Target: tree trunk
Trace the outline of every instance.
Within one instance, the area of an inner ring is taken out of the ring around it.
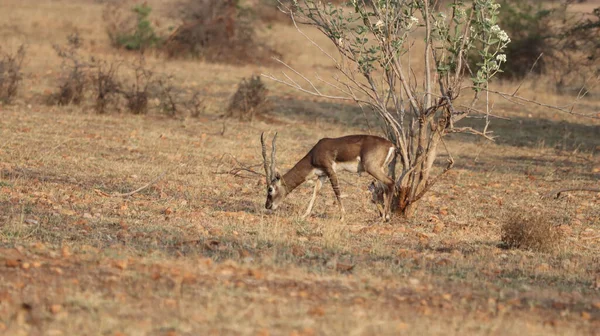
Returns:
[[[405,218],[409,218],[413,216],[417,207],[419,201],[417,200],[411,203],[410,199],[411,187],[409,186],[401,189],[394,193],[392,201],[392,211],[400,216]]]
[[[416,212],[416,211],[418,204],[418,200],[417,202],[411,203],[403,209],[400,213],[401,216],[405,218],[409,218],[413,217]]]

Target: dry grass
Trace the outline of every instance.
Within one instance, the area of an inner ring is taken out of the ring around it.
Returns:
[[[259,75],[254,75],[248,79],[244,78],[239,84],[227,107],[227,116],[232,117],[236,117],[241,120],[252,120],[256,114],[263,114],[270,111],[273,105],[269,102],[268,97],[269,91],[261,79]]]
[[[17,94],[23,77],[22,70],[22,66],[25,59],[26,51],[25,45],[21,45],[15,53],[0,50],[0,103],[11,103]]]
[[[447,138],[457,165],[426,195],[415,217],[409,221],[396,218],[388,225],[381,225],[367,189],[370,179],[347,174],[341,176],[347,217],[344,223],[337,222],[332,189],[326,184],[308,221],[298,219],[311,196],[312,185],[298,187],[278,212],[265,212],[264,178],[251,173],[227,174],[239,164],[260,169],[261,158],[259,136],[262,131],[278,131],[278,162],[282,171],[293,166],[320,137],[371,132],[359,110],[352,106],[311,99],[288,88],[269,83],[276,107],[270,118],[246,122],[220,120],[236,83],[256,72],[277,72],[278,68],[238,67],[183,61],[166,62],[148,55],[148,63],[174,75],[183,90],[202,92],[207,110],[196,119],[175,119],[153,114],[143,116],[95,115],[89,106],[45,106],[34,98],[54,85],[53,72],[61,66],[49,43],[62,42],[75,26],[85,40],[82,53],[110,56],[101,25],[95,26],[102,7],[91,1],[10,1],[6,3],[7,16],[0,16],[0,34],[16,40],[15,28],[31,38],[23,90],[11,106],[2,106],[0,153],[0,333],[11,335],[43,334],[130,335],[330,335],[347,334],[370,335],[492,335],[595,335],[600,329],[600,276],[598,266],[600,222],[600,194],[571,194],[558,200],[542,200],[540,196],[555,188],[597,184],[600,177],[598,124],[552,112],[495,101],[495,113],[514,119],[492,121],[499,141],[492,143],[464,135]],[[562,247],[549,253],[501,248],[503,210],[516,208],[522,212],[539,208],[566,220]],[[319,70],[324,78],[336,72],[288,26],[277,27],[271,35],[300,69],[309,74]],[[521,94],[550,103],[562,103],[567,97],[554,95],[539,83],[527,82]],[[129,198],[115,196],[141,187],[166,171],[165,177]],[[600,102],[592,96],[584,102],[597,111]],[[499,87],[512,88],[515,83],[498,83]]]
[[[546,211],[540,212],[524,212],[521,208],[508,214],[501,228],[501,240],[510,248],[518,248],[528,250],[547,252],[557,249],[562,239],[562,231],[559,230],[556,221],[549,216]]]

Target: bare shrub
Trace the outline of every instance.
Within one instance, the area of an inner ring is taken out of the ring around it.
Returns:
[[[110,110],[120,111],[125,109],[134,114],[147,114],[152,107],[156,107],[162,112],[172,117],[176,116],[182,107],[189,110],[191,115],[196,116],[204,111],[203,101],[196,95],[187,100],[183,94],[183,90],[175,85],[173,76],[154,71],[146,64],[145,57],[141,54],[133,61],[120,59],[110,61],[93,57],[86,61],[80,55],[78,51],[82,41],[76,33],[69,36],[67,47],[53,46],[63,61],[61,65],[63,74],[57,92],[51,94],[48,98],[49,103],[62,105],[83,103],[87,97],[93,99],[95,109],[97,113],[106,113]],[[151,99],[158,100],[158,105],[150,105]]]
[[[0,102],[7,104],[12,102],[18,91],[19,85],[23,78],[22,71],[22,66],[25,59],[26,53],[25,45],[21,45],[16,52],[13,53],[7,52],[0,54]]]
[[[129,89],[125,89],[120,91],[122,93],[126,100],[127,109],[134,114],[146,114],[148,111],[148,103],[150,95],[149,91],[155,80],[155,75],[153,71],[147,68],[143,56],[134,63],[132,65],[134,73],[134,80]]]
[[[186,112],[192,117],[197,117],[205,112],[206,107],[204,101],[199,92],[194,92],[190,97],[180,88],[175,85],[173,76],[169,75],[161,75],[153,83],[151,93],[159,100],[158,107],[159,111],[171,117],[176,117]]]
[[[78,51],[82,43],[80,36],[76,33],[68,36],[67,47],[56,45],[52,46],[62,60],[61,66],[62,70],[58,91],[51,94],[48,100],[52,104],[64,105],[73,104],[78,105],[84,101],[87,87],[89,83],[89,65],[83,61]]]
[[[195,92],[189,100],[185,102],[185,105],[190,114],[190,116],[196,118],[198,117],[206,111],[206,105],[204,100],[200,95],[198,92]]]
[[[255,27],[255,21],[251,11],[247,7],[241,6],[239,0],[181,0],[176,7],[176,16],[185,22],[177,28],[166,41],[164,45],[164,50],[169,57],[180,57],[190,56],[200,58],[210,62],[244,63],[271,62],[271,56],[276,55],[280,56],[276,51],[266,44],[257,39]]]
[[[79,105],[84,99],[87,80],[86,75],[82,72],[80,67],[76,66],[72,70],[62,81],[56,93],[51,96],[51,102],[60,105],[67,105],[72,104]]]
[[[168,77],[158,79],[157,83],[159,91],[158,92],[159,106],[159,110],[168,115],[173,116],[177,115],[179,109],[178,105],[178,96],[174,86],[172,82],[172,76],[166,76]]]
[[[501,240],[508,248],[516,248],[537,251],[548,252],[556,248],[560,243],[563,237],[561,231],[557,230],[556,221],[546,212],[526,212],[522,210],[515,210],[506,216],[501,228]]]
[[[248,80],[244,77],[238,85],[237,91],[232,97],[228,106],[226,116],[239,118],[241,120],[252,120],[257,113],[263,113],[267,112],[272,108],[267,98],[268,94],[268,90],[262,81],[260,77],[255,75]]]
[[[120,62],[109,62],[102,60],[94,60],[93,71],[91,76],[94,90],[95,109],[97,113],[106,113],[107,107],[111,106],[118,109],[119,105],[119,100],[120,84],[117,77],[120,65]]]

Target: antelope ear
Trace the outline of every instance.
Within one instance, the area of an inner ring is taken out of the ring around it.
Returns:
[[[280,180],[281,178],[281,174],[279,172],[275,172],[275,180]]]

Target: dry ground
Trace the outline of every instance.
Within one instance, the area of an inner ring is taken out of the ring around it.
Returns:
[[[259,137],[261,131],[279,131],[278,162],[283,171],[293,165],[319,138],[370,131],[355,107],[316,100],[270,83],[278,107],[271,117],[250,123],[240,123],[219,118],[236,82],[254,72],[277,72],[280,68],[232,67],[188,61],[164,62],[159,56],[150,60],[156,67],[174,74],[184,88],[204,91],[210,108],[207,114],[197,119],[117,114],[98,116],[88,107],[48,107],[38,97],[52,86],[59,61],[52,52],[51,43],[61,43],[74,28],[83,33],[86,52],[108,56],[110,52],[102,30],[99,1],[21,1],[5,0],[0,18],[0,34],[9,44],[27,40],[30,50],[25,87],[15,105],[0,107],[0,334],[12,335],[464,335],[599,335],[600,323],[600,194],[573,193],[558,200],[542,200],[540,196],[557,187],[597,186],[600,178],[600,124],[532,107],[517,106],[497,98],[494,112],[512,120],[495,120],[492,126],[499,138],[495,143],[467,136],[449,136],[448,146],[457,164],[427,195],[414,218],[381,224],[365,190],[370,179],[344,174],[342,187],[348,212],[345,223],[339,223],[330,188],[324,188],[310,220],[298,219],[310,196],[311,185],[301,186],[275,214],[264,211],[264,178],[250,173],[227,174],[239,162],[252,167],[261,163]],[[565,233],[564,243],[551,254],[502,249],[499,228],[510,211],[536,211],[547,213]],[[332,74],[331,70],[290,27],[278,26],[267,33],[301,71]],[[572,98],[553,94],[541,82],[526,82],[522,94],[554,105]],[[113,196],[143,186],[164,172],[168,173],[155,184],[130,198]],[[596,112],[600,107],[597,96],[584,101],[583,108]],[[513,88],[515,83],[503,83],[500,88]]]

